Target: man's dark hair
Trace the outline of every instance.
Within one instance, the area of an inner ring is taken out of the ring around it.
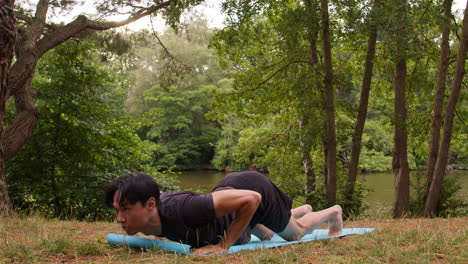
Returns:
[[[159,205],[160,190],[159,186],[154,179],[150,176],[146,174],[142,173],[131,173],[119,177],[115,179],[110,183],[106,186],[105,193],[106,205],[111,208],[113,208],[113,198],[116,191],[119,190],[120,194],[119,205],[123,205],[126,201],[132,205],[139,201],[141,202],[143,206],[150,197],[155,197],[157,205]]]

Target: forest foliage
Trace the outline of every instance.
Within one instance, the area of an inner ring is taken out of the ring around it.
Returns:
[[[94,220],[107,217],[110,213],[103,208],[102,198],[103,186],[117,175],[132,171],[144,171],[158,178],[165,188],[177,188],[168,171],[207,168],[228,171],[254,169],[275,175],[281,188],[298,200],[305,196],[303,168],[300,147],[302,133],[298,122],[306,110],[311,116],[311,154],[318,179],[314,207],[325,208],[324,177],[327,162],[323,159],[324,118],[321,93],[305,94],[303,88],[310,81],[304,60],[309,49],[307,29],[313,17],[307,15],[307,9],[297,1],[267,1],[267,5],[246,5],[232,0],[224,2],[224,10],[227,15],[226,28],[210,29],[205,20],[196,16],[177,27],[177,32],[171,29],[158,33],[150,29],[138,32],[116,31],[110,33],[84,34],[78,41],[70,40],[48,52],[39,60],[33,84],[37,91],[36,103],[40,112],[39,122],[27,144],[7,164],[7,183],[13,205],[23,211],[38,211],[52,216]],[[369,17],[371,7],[352,1],[335,1],[336,8],[331,12],[331,28],[333,39],[336,131],[338,167],[338,204],[345,201],[341,191],[345,188],[347,168],[351,152],[351,137],[357,113],[368,29],[370,21],[384,28],[378,43],[367,118],[363,134],[359,168],[367,172],[392,170],[393,132],[394,123],[392,83],[395,64],[392,60],[395,44],[392,36],[397,17],[382,13]],[[411,29],[408,38],[408,161],[411,170],[424,170],[428,150],[434,83],[438,64],[440,11],[434,1],[413,1],[407,26]],[[468,169],[467,111],[466,93],[463,93],[457,105],[449,162],[450,166],[460,169]],[[367,188],[358,182],[355,206],[358,214],[363,208],[362,200]],[[451,59],[455,56],[458,41],[457,34],[452,34]],[[450,190],[457,191],[456,184],[447,182]],[[459,21],[451,26],[454,33],[459,29]],[[453,201],[457,208],[464,207],[464,202]],[[449,66],[449,76],[453,75],[454,63]],[[322,57],[318,69],[323,70]],[[454,199],[445,193],[449,202]],[[415,201],[413,207],[421,208]]]

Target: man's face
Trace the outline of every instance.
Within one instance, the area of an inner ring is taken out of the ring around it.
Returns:
[[[125,230],[128,235],[133,235],[137,233],[142,231],[145,227],[150,217],[151,208],[149,208],[147,201],[145,207],[139,201],[134,204],[131,204],[125,201],[121,204],[119,204],[120,192],[118,189],[114,194],[113,201],[113,207],[115,208],[116,212],[117,221],[121,224],[123,229]]]

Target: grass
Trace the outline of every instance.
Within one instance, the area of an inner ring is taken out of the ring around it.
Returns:
[[[185,256],[157,249],[144,251],[134,250],[124,247],[110,248],[107,244],[105,238],[108,232],[123,233],[117,224],[100,222],[92,223],[52,220],[39,217],[29,217],[25,218],[0,218],[0,263],[159,263],[274,263],[463,263],[468,263],[468,248],[467,229],[468,218],[436,219],[412,219],[390,220],[386,219],[346,221],[344,227],[374,227],[378,230],[365,235],[353,236],[337,239],[323,240],[275,248],[240,252],[232,255],[213,257],[199,257]]]

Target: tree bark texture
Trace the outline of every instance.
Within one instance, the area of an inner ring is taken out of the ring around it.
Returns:
[[[358,110],[358,114],[355,127],[352,138],[352,146],[348,177],[344,195],[347,202],[351,204],[354,194],[355,182],[358,174],[360,153],[362,145],[362,136],[367,115],[369,96],[371,86],[374,62],[376,50],[377,32],[377,25],[371,21],[367,52],[366,56],[363,80],[362,81],[361,95]],[[376,0],[372,12],[374,13],[381,1],[382,0]],[[344,210],[348,211],[346,204]]]
[[[462,29],[462,38],[461,38],[457,55],[456,65],[456,69],[452,83],[450,95],[447,104],[445,114],[442,140],[439,149],[437,156],[437,160],[428,195],[424,204],[423,215],[425,217],[433,217],[436,213],[440,197],[443,179],[445,175],[446,166],[448,161],[448,154],[450,146],[452,133],[453,121],[456,106],[460,93],[462,81],[465,73],[465,64],[468,45],[468,1],[464,13],[464,17]]]
[[[17,30],[15,26],[16,21],[13,8],[14,0],[0,0],[0,70],[1,84],[0,107],[0,152],[0,215],[12,210],[9,202],[7,189],[4,178],[4,163],[18,152],[31,136],[38,119],[38,110],[34,103],[36,92],[32,86],[36,65],[40,57],[49,50],[66,41],[87,29],[96,30],[105,30],[126,25],[143,17],[167,8],[173,2],[178,0],[157,1],[154,5],[140,10],[131,15],[127,19],[117,22],[93,21],[84,16],[78,16],[75,20],[64,26],[54,26],[52,30],[45,30],[47,13],[50,5],[49,0],[39,0],[34,15],[30,17],[20,14],[19,18],[25,23]],[[13,96],[15,102],[16,114],[8,127],[4,127],[3,122],[6,114],[5,105],[8,99]],[[15,63],[11,65],[13,51],[15,55]]]
[[[329,25],[328,0],[320,0],[322,24],[322,33],[324,57],[325,78],[324,82],[325,86],[326,104],[326,111],[327,141],[327,167],[326,196],[327,202],[331,205],[336,204],[336,184],[337,178],[336,155],[336,134],[334,105],[335,95],[333,84],[333,74],[331,48]]]
[[[406,98],[405,94],[406,72],[406,63],[405,59],[400,60],[396,66],[395,89],[395,125],[394,140],[395,144],[394,157],[393,157],[395,166],[394,170],[395,178],[395,191],[396,197],[393,216],[396,218],[400,218],[405,216],[407,212],[409,203],[409,170],[407,158],[407,138],[406,115]]]
[[[446,88],[446,77],[449,64],[450,47],[449,46],[451,11],[452,0],[444,0],[444,23],[442,27],[441,54],[440,53],[439,67],[437,77],[437,83],[436,83],[434,100],[431,124],[431,133],[429,145],[429,151],[426,168],[426,190],[424,200],[426,200],[432,180],[437,159],[437,154],[439,149],[440,137],[440,133],[442,117],[444,96]]]
[[[15,42],[16,40],[16,28],[14,12],[13,10],[14,4],[14,0],[0,0],[0,217],[9,216],[13,215],[13,212],[10,199],[8,195],[5,179],[5,161],[4,157],[5,155],[3,135],[5,131],[3,122],[6,112],[8,76],[9,71],[13,56]]]
[[[395,192],[396,196],[393,214],[393,218],[400,218],[405,216],[407,212],[409,204],[409,169],[407,157],[407,130],[406,87],[406,77],[407,73],[406,56],[406,52],[405,52],[407,45],[406,36],[406,0],[401,0],[402,5],[400,13],[401,23],[399,27],[399,34],[396,38],[397,42],[397,59],[395,72],[394,91],[395,95],[394,102],[394,117],[395,121],[394,134],[394,151],[393,160],[395,179]]]

